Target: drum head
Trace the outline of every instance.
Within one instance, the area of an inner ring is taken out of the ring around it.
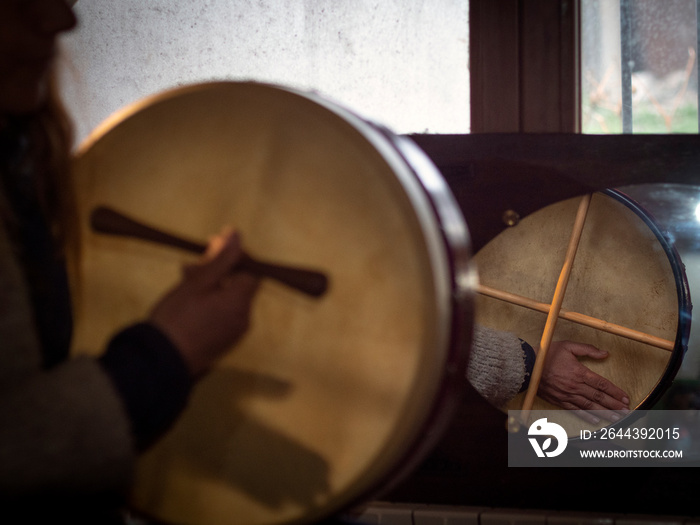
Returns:
[[[569,340],[591,344],[609,352],[609,357],[603,360],[582,359],[586,366],[619,386],[630,395],[630,408],[646,408],[656,401],[677,371],[684,351],[685,316],[679,314],[688,310],[687,285],[682,264],[675,252],[662,237],[652,220],[629,199],[616,192],[594,194],[585,223],[562,308],[658,337],[673,342],[671,351],[635,341],[563,319],[558,320],[553,340]],[[550,305],[563,263],[579,200],[575,198],[549,206],[527,217],[517,225],[497,237],[475,256],[481,281],[485,285]],[[535,346],[540,343],[547,315],[490,297],[478,296],[476,308],[476,323],[511,332]],[[575,436],[580,428],[593,428],[572,414],[563,412],[553,417]],[[558,408],[537,397],[533,410],[554,410]],[[521,410],[524,398],[521,393],[505,409]]]
[[[252,83],[212,83],[184,88],[149,99],[112,117],[90,137],[76,158],[76,180],[83,236],[75,353],[98,353],[116,330],[145,316],[155,301],[179,279],[181,265],[192,258],[176,251],[138,241],[101,236],[87,230],[88,215],[96,205],[106,204],[147,223],[201,241],[229,224],[241,230],[246,251],[260,259],[322,270],[331,278],[329,292],[318,300],[265,280],[254,305],[251,331],[214,371],[197,385],[187,410],[170,433],[139,462],[132,502],[136,509],[166,522],[209,524],[312,521],[343,508],[376,487],[421,440],[444,385],[447,363],[456,358],[451,343],[455,326],[450,254],[427,194],[408,165],[375,128],[328,103],[290,91]]]

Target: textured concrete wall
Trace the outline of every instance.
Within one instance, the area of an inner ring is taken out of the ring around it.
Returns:
[[[337,100],[367,118],[376,120],[399,132],[468,132],[469,126],[468,43],[468,0],[80,0],[75,8],[81,22],[77,30],[65,38],[64,93],[75,120],[79,141],[111,112],[142,97],[174,86],[212,79],[255,80],[314,90]]]

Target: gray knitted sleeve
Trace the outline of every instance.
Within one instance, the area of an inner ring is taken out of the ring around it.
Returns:
[[[512,333],[499,331],[481,326],[475,326],[473,344],[467,370],[467,377],[471,384],[484,398],[497,407],[502,406],[518,394],[525,378],[526,370],[524,355],[520,340]]]

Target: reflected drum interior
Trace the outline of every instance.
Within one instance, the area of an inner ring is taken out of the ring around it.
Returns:
[[[670,341],[673,350],[666,350],[563,319],[558,319],[553,340],[569,340],[592,344],[609,352],[609,357],[603,360],[582,359],[586,366],[619,386],[630,395],[630,408],[648,408],[656,402],[675,376],[687,346],[690,318],[690,297],[683,265],[676,251],[663,236],[651,217],[633,201],[619,192],[611,190],[593,195],[561,309],[588,316]],[[579,199],[573,198],[547,207],[525,218],[516,226],[502,233],[476,254],[475,258],[482,284],[550,305],[562,266]],[[475,322],[514,333],[534,346],[540,343],[546,320],[546,314],[482,295],[477,298]],[[593,428],[572,414],[561,411],[556,417],[571,435],[577,435],[580,428]],[[537,398],[533,410],[557,410],[555,406]],[[505,409],[520,410],[525,396],[521,393]]]

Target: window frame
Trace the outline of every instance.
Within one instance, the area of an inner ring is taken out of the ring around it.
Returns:
[[[539,0],[535,2],[524,0],[470,0],[470,51],[471,127],[472,133],[506,132],[580,132],[580,0]]]

